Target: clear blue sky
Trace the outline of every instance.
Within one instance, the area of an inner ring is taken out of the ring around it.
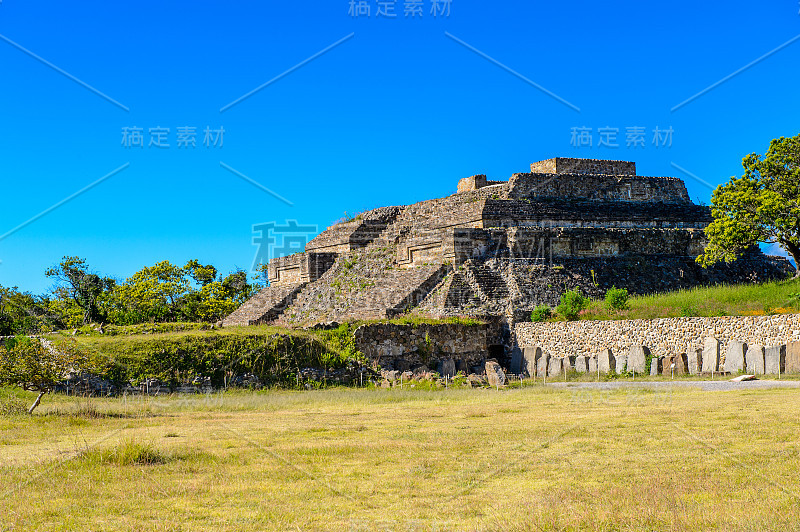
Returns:
[[[431,15],[431,0],[422,1],[423,17],[404,17],[405,0],[393,1],[396,18],[377,17],[378,1],[369,0],[370,17],[351,17],[349,0],[222,2],[194,1],[83,2],[2,0],[0,7],[0,173],[2,185],[1,235],[128,162],[130,166],[0,241],[0,284],[42,293],[52,285],[42,272],[65,255],[82,255],[98,272],[120,278],[164,258],[180,264],[193,257],[222,269],[250,268],[257,248],[252,244],[252,225],[293,219],[324,228],[347,212],[408,203],[452,193],[459,178],[478,173],[503,180],[537,160],[558,156],[636,160],[640,174],[683,176],[695,201],[709,201],[710,189],[676,169],[675,164],[714,186],[741,172],[740,159],[750,151],[765,151],[771,138],[800,134],[800,40],[793,42],[678,109],[671,109],[800,34],[798,1],[654,2],[496,2],[452,0],[449,14]],[[348,40],[224,111],[223,107],[351,34]],[[144,128],[144,148],[122,146],[122,127]],[[177,147],[178,127],[196,127],[196,148]],[[576,127],[591,128],[593,147],[573,146],[571,132]],[[204,128],[225,129],[222,147],[204,147]],[[645,127],[645,146],[626,147],[627,128]],[[291,207],[221,166],[220,161],[290,201]],[[169,128],[168,148],[148,147],[155,127]],[[653,146],[653,129],[673,129],[672,146]],[[617,148],[598,145],[604,127],[617,128]],[[71,79],[16,47],[20,46],[75,78]],[[130,110],[123,109],[79,83],[76,79]]]

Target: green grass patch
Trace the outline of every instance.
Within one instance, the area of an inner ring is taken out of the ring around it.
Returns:
[[[624,310],[613,310],[603,300],[593,300],[588,308],[580,313],[579,319],[592,320],[648,319],[678,317],[749,316],[758,316],[787,313],[800,312],[800,300],[792,296],[800,291],[800,280],[786,280],[760,284],[728,285],[695,288],[660,294],[641,296],[632,296],[627,300],[628,308]]]

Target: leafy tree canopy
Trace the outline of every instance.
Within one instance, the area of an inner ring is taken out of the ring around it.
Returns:
[[[705,230],[709,242],[704,253],[696,261],[706,267],[721,261],[731,262],[739,258],[745,250],[760,243],[777,243],[794,259],[796,271],[795,278],[800,277],[800,135],[789,138],[782,137],[772,141],[765,156],[752,153],[744,158],[742,163],[745,171],[743,177],[732,177],[728,183],[717,187],[713,194],[711,204],[713,221]]]
[[[114,289],[115,281],[110,278],[102,278],[90,270],[85,260],[76,256],[64,256],[59,264],[47,270],[44,275],[55,279],[57,284],[55,292],[57,296],[72,300],[83,312],[83,323],[103,320],[104,316],[100,309],[100,302],[104,294]]]
[[[0,348],[0,385],[16,386],[26,390],[39,392],[38,397],[29,409],[29,415],[38,406],[43,395],[51,391],[59,383],[63,381],[72,373],[92,371],[95,367],[91,358],[74,345],[66,344],[57,348],[37,338],[18,337],[7,340],[4,348]]]

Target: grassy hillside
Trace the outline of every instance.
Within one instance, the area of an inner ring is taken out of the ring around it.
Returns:
[[[788,280],[761,284],[706,287],[654,295],[633,297],[629,299],[630,310],[616,311],[608,309],[604,301],[593,301],[590,307],[581,313],[580,319],[600,320],[633,319],[648,319],[668,317],[693,316],[760,315],[795,312],[800,312],[800,280]]]
[[[303,367],[340,368],[361,359],[354,346],[351,326],[343,325],[337,329],[325,331],[290,330],[267,326],[240,327],[207,329],[196,324],[169,324],[167,333],[162,325],[151,330],[140,326],[114,328],[102,335],[94,331],[74,336],[58,335],[56,342],[74,342],[97,356],[101,363],[103,377],[118,383],[137,382],[150,376],[172,385],[191,381],[196,377],[210,377],[214,386],[221,386],[227,376],[253,373],[266,384],[296,384],[297,371]]]

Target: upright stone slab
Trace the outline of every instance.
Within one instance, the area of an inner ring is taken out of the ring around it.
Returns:
[[[596,356],[592,356],[587,359],[589,373],[596,373],[597,371],[597,358]]]
[[[515,374],[520,374],[524,373],[524,368],[522,362],[523,357],[522,350],[515,344],[512,350],[512,355],[510,367],[511,372]]]
[[[651,360],[650,376],[655,376],[661,374],[662,371],[663,357],[653,357]]]
[[[575,371],[579,373],[586,373],[589,371],[588,362],[588,358],[585,356],[577,356],[575,359]]]
[[[730,341],[727,347],[724,368],[725,372],[733,374],[743,372],[745,368],[745,355],[748,347],[746,343],[735,341]]]
[[[600,373],[609,373],[616,370],[616,361],[611,349],[604,349],[599,353],[598,358],[598,365]]]
[[[673,376],[683,375],[687,373],[687,362],[688,358],[686,354],[684,353],[677,355],[665,356],[662,361],[662,375],[669,377]]]
[[[687,367],[688,373],[694,375],[700,373],[702,368],[702,349],[696,349],[690,350],[687,354]]]
[[[764,357],[765,351],[763,346],[757,345],[752,345],[748,347],[745,358],[746,372],[756,375],[764,375],[764,370],[765,359]]]
[[[683,375],[688,373],[688,355],[685,353],[681,353],[674,358],[674,362],[676,365],[676,375]]]
[[[616,371],[621,372],[626,371],[628,364],[628,359],[627,355],[619,355],[615,357],[615,365]]]
[[[575,370],[576,356],[572,355],[567,355],[569,356],[565,356],[562,362],[562,371],[565,370],[569,372]]]
[[[501,366],[497,362],[491,361],[487,361],[485,366],[487,381],[490,386],[501,386],[505,385],[505,374]]]
[[[550,356],[548,353],[542,353],[540,357],[538,358],[537,363],[537,375],[540,377],[546,377],[547,373]]]
[[[628,359],[628,369],[635,372],[637,374],[643,374],[646,370],[646,361],[649,354],[649,349],[645,346],[632,346],[629,352]]]
[[[439,372],[442,377],[452,377],[456,375],[456,365],[455,360],[449,358],[447,359],[443,359],[440,363]]]
[[[522,371],[533,378],[537,373],[537,361],[541,356],[542,350],[538,347],[526,347],[523,351]]]
[[[720,343],[718,339],[712,337],[708,337],[704,339],[702,355],[702,373],[709,373],[719,371],[720,347]]]
[[[786,373],[796,374],[800,372],[800,342],[795,342],[787,345],[786,351],[785,370]]]
[[[665,356],[660,359],[661,362],[659,370],[660,370],[662,375],[664,375],[668,377],[673,374],[670,368],[672,364],[672,359],[675,357],[669,356]]]
[[[786,346],[779,346],[769,347],[765,349],[765,362],[764,373],[767,375],[776,375],[785,373],[785,366]]]
[[[551,357],[549,361],[548,368],[548,377],[558,377],[562,374],[563,368],[563,358]]]

